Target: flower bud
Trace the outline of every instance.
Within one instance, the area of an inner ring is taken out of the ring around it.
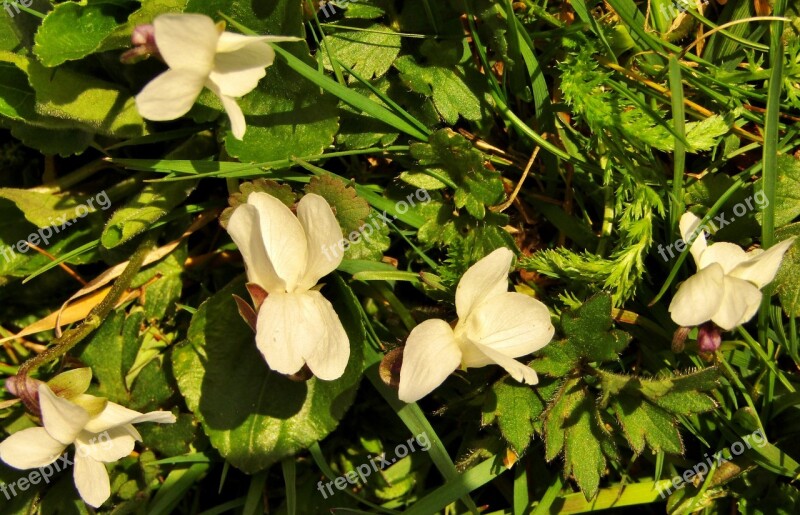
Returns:
[[[120,61],[127,64],[134,62],[152,55],[156,55],[159,53],[155,38],[155,30],[153,24],[144,24],[135,27],[131,35],[131,42],[134,47],[121,55]]]
[[[700,352],[705,352],[709,353],[714,352],[721,346],[721,333],[720,328],[716,326],[713,322],[707,322],[699,327],[698,338],[698,345]]]

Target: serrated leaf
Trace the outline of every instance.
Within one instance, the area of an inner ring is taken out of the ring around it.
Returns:
[[[690,415],[707,412],[715,409],[718,405],[716,401],[707,395],[694,391],[687,391],[685,392],[677,392],[671,393],[652,399],[652,402],[662,408],[675,414],[684,415]]]
[[[691,150],[695,152],[709,150],[715,146],[719,139],[723,136],[730,130],[730,126],[723,116],[717,115],[713,115],[699,122],[690,122],[685,125],[685,135]]]
[[[318,54],[321,58],[324,66],[329,71],[334,70],[328,53],[333,55],[336,59],[355,71],[361,78],[368,80],[380,78],[388,71],[399,53],[401,44],[401,37],[389,27],[385,25],[374,23],[356,27],[364,30],[340,30],[326,37],[323,45]],[[358,80],[351,76],[349,82],[354,83]]]
[[[83,195],[67,192],[58,194],[50,192],[10,188],[0,188],[0,197],[12,201],[24,214],[27,220],[40,228],[44,228],[57,225],[61,227],[63,221],[72,221],[85,217],[97,212],[101,206],[94,206],[94,196]]]
[[[400,71],[403,82],[414,91],[432,98],[434,105],[444,121],[451,125],[456,123],[460,117],[474,121],[478,120],[482,117],[481,99],[476,95],[475,91],[482,91],[478,84],[468,81],[464,68],[456,64],[443,65],[435,64],[420,64],[412,55],[400,56],[393,64]]]
[[[329,176],[313,177],[305,188],[305,193],[314,193],[324,198],[334,208],[334,212],[346,239],[351,232],[356,231],[363,225],[366,219],[370,214],[370,208],[368,202],[362,198],[357,196],[355,189],[340,179]]]
[[[147,230],[152,224],[168,213],[187,198],[196,185],[196,181],[172,181],[166,182],[150,183],[123,207],[116,211],[106,225],[100,239],[101,244],[107,249],[111,249],[128,241]]]
[[[45,17],[35,36],[34,52],[44,66],[53,67],[67,61],[80,59],[96,51],[102,43],[116,28],[123,11],[112,3],[95,3],[86,5],[70,2],[65,2],[56,5]]]
[[[503,195],[503,187],[500,175],[486,168],[484,155],[465,138],[449,129],[441,129],[431,135],[428,143],[415,143],[411,145],[411,153],[426,170],[426,174],[440,181],[438,182],[455,184],[456,188],[454,199],[457,208],[465,207],[472,216],[482,220],[486,215],[485,206],[500,203]]]
[[[720,374],[719,370],[715,367],[710,367],[696,372],[666,378],[656,379],[642,379],[640,388],[643,394],[651,400],[669,393],[686,392],[700,392],[712,390],[717,387]]]
[[[545,406],[543,402],[532,388],[507,377],[493,384],[491,393],[487,398],[487,405],[484,409],[490,410],[497,419],[499,428],[504,438],[518,456],[522,455],[528,446],[534,434],[535,420],[544,412]]]
[[[323,438],[334,429],[353,399],[362,370],[364,334],[353,301],[335,275],[331,277],[337,288],[323,291],[327,295],[334,291],[338,294],[332,300],[350,338],[351,354],[347,369],[342,377],[333,381],[321,381],[313,378],[305,382],[295,382],[270,370],[256,347],[253,332],[239,316],[232,294],[245,295],[244,278],[240,278],[214,295],[200,306],[190,325],[187,343],[173,352],[173,364],[180,388],[189,407],[201,422],[214,447],[233,465],[248,473],[255,473]]]
[[[626,437],[630,445],[637,455],[642,453],[646,444],[655,452],[661,451],[676,454],[683,454],[683,444],[672,416],[645,400],[626,395],[621,395],[616,398],[613,404],[614,411]]]
[[[580,379],[572,378],[565,382],[558,392],[553,403],[546,412],[544,426],[546,454],[545,459],[549,462],[559,455],[564,447],[567,426],[566,422],[586,394]]]
[[[597,426],[593,400],[589,396],[584,394],[569,416],[569,424],[566,429],[565,450],[565,470],[573,474],[577,483],[587,500],[591,499],[596,495],[599,488],[599,482],[605,470],[606,462],[600,443],[604,438]]]

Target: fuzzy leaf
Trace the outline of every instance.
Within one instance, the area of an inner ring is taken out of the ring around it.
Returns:
[[[545,408],[544,403],[531,387],[517,382],[507,377],[492,385],[492,395],[488,396],[484,410],[488,410],[496,417],[501,434],[518,456],[522,455],[527,448],[534,434],[535,422],[543,412]]]
[[[646,444],[655,452],[662,451],[677,454],[683,454],[683,444],[673,418],[662,410],[654,406],[645,400],[626,395],[620,395],[613,404],[614,411],[628,441],[634,451],[638,454],[642,453]]]
[[[565,471],[571,471],[584,495],[587,500],[591,499],[598,493],[600,479],[605,471],[606,461],[601,446],[601,441],[605,439],[600,433],[597,423],[593,401],[588,395],[584,395],[580,402],[569,416],[570,425],[566,428],[565,455]]]
[[[329,57],[329,53],[349,68],[353,69],[359,76],[366,80],[378,79],[387,73],[399,53],[401,44],[401,37],[387,25],[377,24],[359,24],[364,30],[354,31],[342,30],[326,37],[325,42],[328,48],[322,47],[318,54],[322,59],[323,64],[327,70],[334,70]],[[350,82],[358,82],[354,77],[350,77]]]

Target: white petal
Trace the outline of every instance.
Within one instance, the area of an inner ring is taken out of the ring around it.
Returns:
[[[260,192],[250,193],[248,200],[248,204],[252,205],[258,210],[261,233],[267,255],[276,273],[285,283],[285,291],[294,291],[299,280],[304,273],[307,261],[307,243],[304,231],[297,217],[278,199],[266,193]],[[268,293],[274,293],[268,289]]]
[[[530,385],[534,385],[538,383],[538,377],[535,371],[528,366],[488,346],[482,345],[472,342],[478,350],[484,354],[495,363],[499,365],[503,368],[516,380]]]
[[[529,354],[547,345],[553,337],[554,330],[547,307],[539,301],[524,294],[513,292],[506,292],[479,304],[464,322],[464,329],[466,336],[470,341],[490,347],[507,356],[513,358]],[[469,362],[461,361],[467,366],[473,366]]]
[[[162,411],[156,411],[145,413],[144,414],[127,408],[116,403],[108,402],[106,407],[103,412],[89,421],[85,426],[85,430],[94,433],[101,433],[106,430],[131,424],[145,422],[170,423],[175,422],[175,417],[170,412]]]
[[[686,212],[681,218],[679,222],[680,232],[684,243],[688,243],[694,232],[700,224],[701,219],[690,212]],[[698,268],[700,268],[700,257],[707,247],[707,244],[704,232],[700,230],[691,247],[690,251]]]
[[[308,263],[303,277],[298,286],[302,289],[309,289],[316,285],[321,278],[336,269],[343,259],[343,254],[340,250],[338,244],[343,238],[342,230],[328,202],[320,196],[315,194],[306,194],[297,204],[297,217],[303,227],[308,244]]]
[[[304,356],[311,354],[311,349],[325,338],[325,325],[319,317],[319,309],[312,296],[301,293],[271,293],[263,303],[258,314],[256,329],[256,343],[271,369],[283,374],[293,374],[299,371],[305,363]]]
[[[219,37],[219,33],[215,24],[210,17],[199,14],[164,14],[156,17],[153,23],[155,31],[155,42],[162,57],[170,68],[177,69],[192,70],[206,77],[210,71],[212,67]]]
[[[414,328],[409,335],[403,353],[403,359],[400,372],[398,397],[403,401],[409,403],[417,401],[438,387],[453,371],[457,369],[461,360],[461,352],[456,342],[453,331],[447,323],[438,319],[431,319],[423,322]]]
[[[346,368],[350,354],[350,345],[348,336],[338,316],[330,302],[317,291],[309,291],[302,294],[312,298],[317,308],[317,319],[323,324],[324,332],[321,340],[307,347],[303,356],[309,368],[317,378],[325,380],[335,380],[342,376]]]
[[[66,446],[50,436],[44,428],[40,427],[19,430],[0,443],[0,459],[12,467],[19,469],[26,469],[42,467],[52,463],[63,454]]]
[[[691,277],[681,284],[671,302],[669,308],[672,319],[680,326],[690,327],[699,325],[710,320],[717,311],[722,302],[724,288],[723,283],[724,275],[721,264],[712,264]]]
[[[82,408],[65,399],[60,398],[53,393],[46,384],[40,384],[38,390],[43,426],[52,437],[65,445],[71,444],[77,436],[84,428],[90,418],[89,413]]]
[[[140,115],[144,118],[156,121],[174,120],[186,114],[191,108],[202,90],[205,79],[205,75],[189,70],[168,70],[151,81],[135,98],[137,109]]]
[[[286,286],[284,281],[278,277],[268,256],[265,248],[260,225],[260,218],[258,210],[250,204],[244,204],[235,209],[229,220],[227,229],[240,251],[244,259],[248,280],[259,285],[268,292],[276,292],[285,291]]]
[[[91,506],[96,508],[103,504],[111,495],[109,476],[104,464],[96,461],[88,457],[76,453],[74,460],[74,481],[77,489],[82,499]]]
[[[216,54],[214,61],[214,66],[208,78],[217,85],[223,95],[234,97],[241,97],[255,89],[260,79],[264,77],[266,73],[265,68],[272,64],[276,53],[267,43],[250,38],[249,42],[235,50]]]
[[[758,310],[763,295],[758,288],[751,283],[742,279],[725,276],[724,281],[724,291],[722,303],[717,311],[712,317],[712,321],[724,330],[730,330],[750,320]]]
[[[257,42],[275,42],[302,41],[304,38],[288,36],[253,36],[227,32],[223,32],[219,37],[216,51],[219,53],[233,52]]]
[[[725,274],[729,273],[741,263],[749,259],[746,253],[740,246],[727,242],[719,242],[711,245],[702,253],[700,264],[700,268],[704,268],[713,263],[717,263],[721,265]]]
[[[76,455],[86,456],[96,461],[105,462],[113,462],[127,456],[133,451],[136,439],[123,427],[119,427],[110,429],[101,433],[92,433],[85,431],[81,433],[75,442],[76,450]]]
[[[760,289],[773,280],[780,267],[784,254],[794,242],[794,237],[783,241],[771,247],[766,251],[760,252],[754,255],[754,252],[748,253],[748,260],[738,265],[729,275],[738,278],[746,280],[754,284]]]
[[[246,121],[243,113],[235,98],[222,95],[219,97],[228,116],[231,127],[231,131],[234,137],[239,140],[242,140],[246,130]]]
[[[457,315],[462,319],[466,318],[474,307],[478,305],[482,300],[496,296],[508,291],[508,274],[514,252],[506,248],[499,248],[480,260],[467,270],[461,278],[457,287],[455,296]]]

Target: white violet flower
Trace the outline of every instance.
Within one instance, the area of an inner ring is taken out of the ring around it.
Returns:
[[[413,329],[409,335],[404,349],[399,382],[399,398],[406,402],[415,402],[435,389],[457,368],[481,367],[491,364],[500,364],[515,380],[530,384],[538,384],[538,377],[533,369],[513,359],[539,350],[551,341],[554,330],[547,307],[538,300],[520,293],[508,291],[508,274],[513,256],[512,250],[499,248],[480,260],[467,270],[458,284],[455,295],[456,309],[459,319],[454,329],[445,320],[435,319],[426,320]]]
[[[344,373],[350,354],[349,339],[337,314],[328,300],[315,288],[321,278],[336,269],[344,257],[340,252],[329,258],[326,251],[343,239],[342,231],[330,206],[321,196],[309,192],[298,202],[295,216],[289,208],[276,198],[262,191],[249,194],[247,203],[236,208],[230,218],[227,229],[243,256],[249,281],[261,287],[268,294],[258,309],[256,328],[256,344],[269,366],[277,372],[289,375],[297,373],[306,365],[316,377],[325,380],[335,380]]]
[[[728,242],[719,242],[708,245],[702,230],[689,248],[699,271],[681,284],[669,307],[672,318],[678,325],[686,327],[696,326],[711,321],[724,330],[730,330],[749,321],[758,310],[762,299],[761,289],[773,280],[781,264],[783,256],[795,239],[787,239],[765,250],[757,249],[746,252],[739,246]],[[680,230],[683,240],[687,243],[702,219],[688,211],[680,219]]]
[[[142,117],[156,121],[172,120],[181,117],[189,111],[204,87],[212,91],[220,100],[229,118],[234,137],[241,140],[246,130],[244,115],[235,98],[243,96],[252,91],[266,74],[265,69],[273,63],[276,54],[267,42],[297,41],[301,38],[282,36],[249,36],[223,31],[210,17],[199,14],[164,14],[155,18],[153,25],[153,34],[158,51],[170,69],[152,80],[136,97],[137,109]]]
[[[111,496],[109,476],[104,464],[116,461],[129,455],[134,448],[135,441],[141,441],[141,436],[132,424],[143,422],[174,423],[176,419],[170,412],[158,411],[142,414],[106,400],[81,393],[69,400],[58,396],[43,382],[37,386],[43,427],[28,428],[16,432],[0,443],[0,459],[16,469],[45,468],[61,458],[61,463],[67,465],[69,461],[64,452],[69,445],[75,444],[74,467],[74,481],[80,495],[86,503],[94,507],[99,507]]]

